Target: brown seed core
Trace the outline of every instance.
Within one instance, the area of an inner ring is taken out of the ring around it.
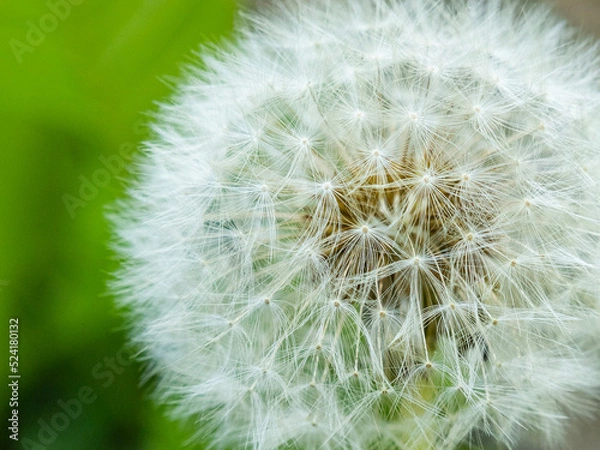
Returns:
[[[448,286],[451,277],[469,282],[485,278],[485,268],[475,255],[467,265],[451,258],[454,247],[466,241],[472,242],[475,236],[470,232],[494,217],[493,205],[472,196],[464,189],[464,181],[472,179],[457,169],[439,153],[431,151],[417,157],[403,157],[400,162],[386,160],[385,169],[372,174],[365,173],[364,164],[355,168],[332,189],[335,199],[334,212],[316,218],[309,215],[308,224],[314,219],[327,221],[320,233],[322,253],[328,263],[334,279],[339,282],[340,298],[357,303],[379,304],[379,308],[403,310],[403,303],[417,300],[422,311],[441,303],[440,286]],[[429,320],[422,324],[426,350],[431,351],[436,347],[438,321]],[[413,260],[413,269],[389,270],[398,262]],[[416,278],[418,283],[410,283]]]

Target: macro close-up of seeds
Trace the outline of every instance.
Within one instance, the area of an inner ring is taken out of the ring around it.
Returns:
[[[600,192],[598,51],[544,6],[515,2],[332,0],[323,2],[286,1],[245,14],[231,43],[201,54],[202,65],[190,65],[174,96],[162,105],[153,126],[155,137],[146,144],[135,182],[113,216],[117,232],[116,248],[125,261],[113,284],[124,306],[132,312],[134,336],[151,373],[160,375],[157,396],[179,417],[193,417],[214,448],[365,448],[433,449],[482,448],[491,441],[512,449],[524,434],[534,432],[548,447],[564,445],[566,417],[593,415],[600,386],[598,301]]]

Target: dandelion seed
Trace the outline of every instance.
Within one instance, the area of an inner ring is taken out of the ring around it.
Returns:
[[[228,50],[204,56],[203,70],[193,70],[155,122],[156,139],[147,145],[138,178],[114,219],[119,238],[118,250],[125,260],[114,287],[134,318],[134,338],[161,379],[158,392],[180,417],[195,417],[213,448],[379,449],[448,450],[470,443],[475,448],[483,434],[511,447],[526,429],[537,430],[551,445],[560,446],[565,417],[592,413],[600,392],[599,248],[600,224],[600,126],[597,52],[542,6],[523,7],[519,1],[356,0],[286,0],[264,13],[250,13]]]

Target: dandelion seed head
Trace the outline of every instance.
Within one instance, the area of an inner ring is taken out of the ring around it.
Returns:
[[[169,104],[164,105],[154,126],[156,134],[139,163],[140,174],[114,219],[123,266],[114,284],[123,303],[132,311],[134,338],[161,379],[158,394],[180,417],[196,417],[215,448],[383,448],[452,449],[486,435],[511,446],[525,428],[536,430],[558,446],[564,429],[557,417],[590,413],[600,392],[599,297],[600,179],[598,57],[593,48],[541,6],[525,8],[517,1],[328,0],[321,2],[286,0],[262,13],[248,13],[235,41],[222,51],[204,55],[203,70],[192,68]]]

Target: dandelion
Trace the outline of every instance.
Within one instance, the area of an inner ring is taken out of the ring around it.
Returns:
[[[198,436],[209,435],[213,448],[444,449],[479,445],[486,437],[512,448],[524,431],[535,430],[551,445],[560,446],[566,417],[591,414],[600,389],[599,300],[600,165],[598,57],[597,50],[541,6],[524,8],[516,1],[355,0],[285,1],[267,11],[246,16],[235,41],[223,50],[203,54],[203,69],[192,68],[170,103],[163,106],[155,125],[156,138],[146,146],[139,177],[115,219],[123,265],[115,284],[133,319],[135,340],[160,380],[159,395],[179,416],[198,419]]]

